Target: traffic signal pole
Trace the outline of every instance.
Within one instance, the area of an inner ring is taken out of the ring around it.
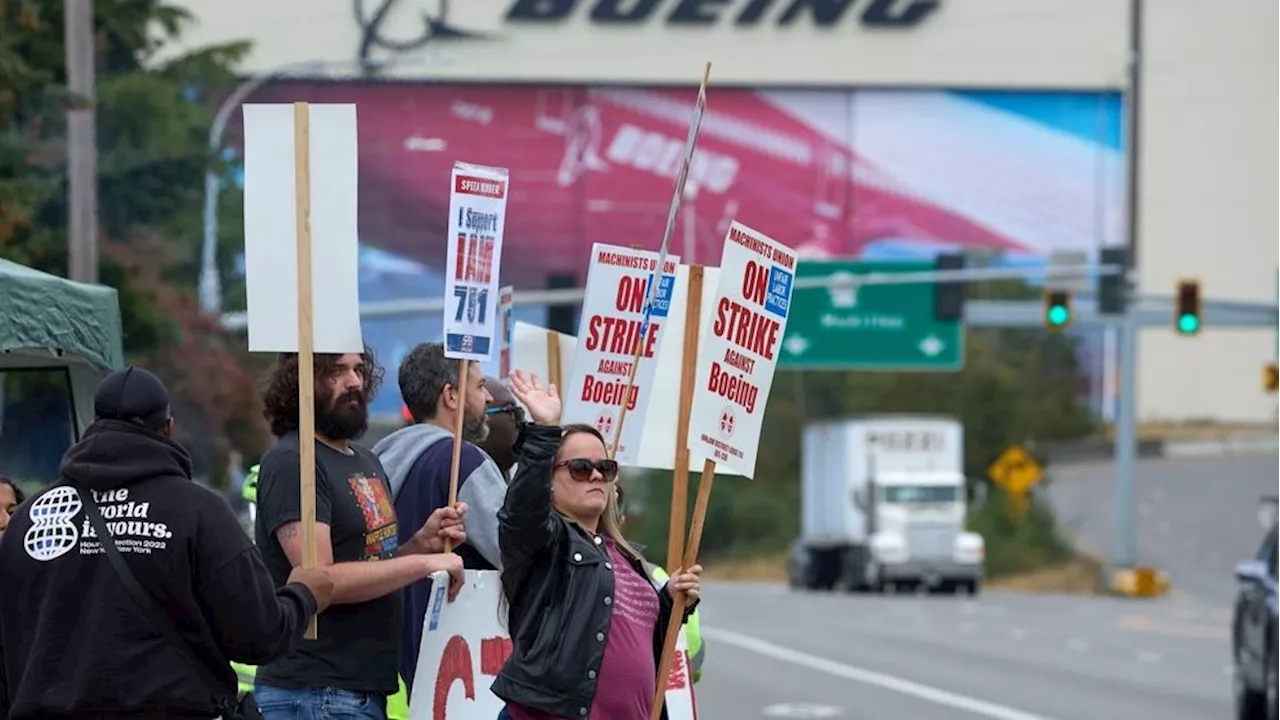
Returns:
[[[1126,241],[1128,249],[1128,276],[1121,290],[1126,299],[1122,318],[1116,329],[1118,350],[1119,390],[1114,434],[1115,454],[1115,494],[1116,548],[1111,570],[1114,584],[1117,570],[1133,569],[1137,561],[1137,543],[1135,497],[1137,438],[1137,325],[1132,297],[1139,280],[1137,271],[1140,218],[1139,181],[1140,177],[1141,91],[1143,44],[1143,13],[1142,0],[1130,0],[1130,14],[1127,91],[1125,95],[1126,125],[1125,157],[1126,163]]]

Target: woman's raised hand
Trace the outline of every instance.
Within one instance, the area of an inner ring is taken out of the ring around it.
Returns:
[[[517,369],[510,373],[510,389],[517,399],[527,407],[535,423],[546,426],[557,426],[560,422],[562,404],[555,385],[551,384],[544,388],[540,385],[538,375],[526,376],[523,371]]]

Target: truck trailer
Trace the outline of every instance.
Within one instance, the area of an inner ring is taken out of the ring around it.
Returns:
[[[801,486],[801,536],[793,546],[788,560],[791,587],[828,591],[840,584],[850,591],[912,590],[923,587],[934,592],[979,592],[983,575],[984,538],[964,529],[967,507],[963,455],[963,427],[959,421],[947,417],[907,415],[875,416],[810,424],[803,431]]]

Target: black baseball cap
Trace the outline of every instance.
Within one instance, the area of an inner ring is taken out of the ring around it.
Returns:
[[[156,375],[142,368],[130,366],[111,373],[99,385],[95,393],[94,404],[95,416],[99,419],[107,419],[130,422],[152,430],[160,431],[170,418],[170,397],[165,385]]]

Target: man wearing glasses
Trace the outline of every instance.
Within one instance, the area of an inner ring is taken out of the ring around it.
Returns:
[[[514,397],[502,383],[495,379],[490,378],[485,381],[492,400],[487,410],[489,432],[487,438],[477,444],[491,458],[502,473],[506,481],[510,481],[512,468],[515,464],[514,446],[518,438],[521,427],[528,422],[523,407],[517,403]]]
[[[398,380],[403,401],[414,423],[389,435],[373,447],[388,476],[398,522],[403,524],[430,517],[436,510],[448,506],[455,423],[460,406],[464,414],[458,478],[458,502],[467,509],[467,543],[453,549],[463,560],[465,569],[501,570],[496,517],[506,495],[506,479],[496,463],[475,444],[485,441],[490,433],[488,407],[493,403],[482,370],[477,362],[468,369],[468,387],[460,393],[460,362],[446,357],[441,343],[423,343],[414,347],[400,363]],[[428,577],[405,587],[400,667],[405,686],[411,688],[419,652],[423,624],[431,593],[431,581]]]

